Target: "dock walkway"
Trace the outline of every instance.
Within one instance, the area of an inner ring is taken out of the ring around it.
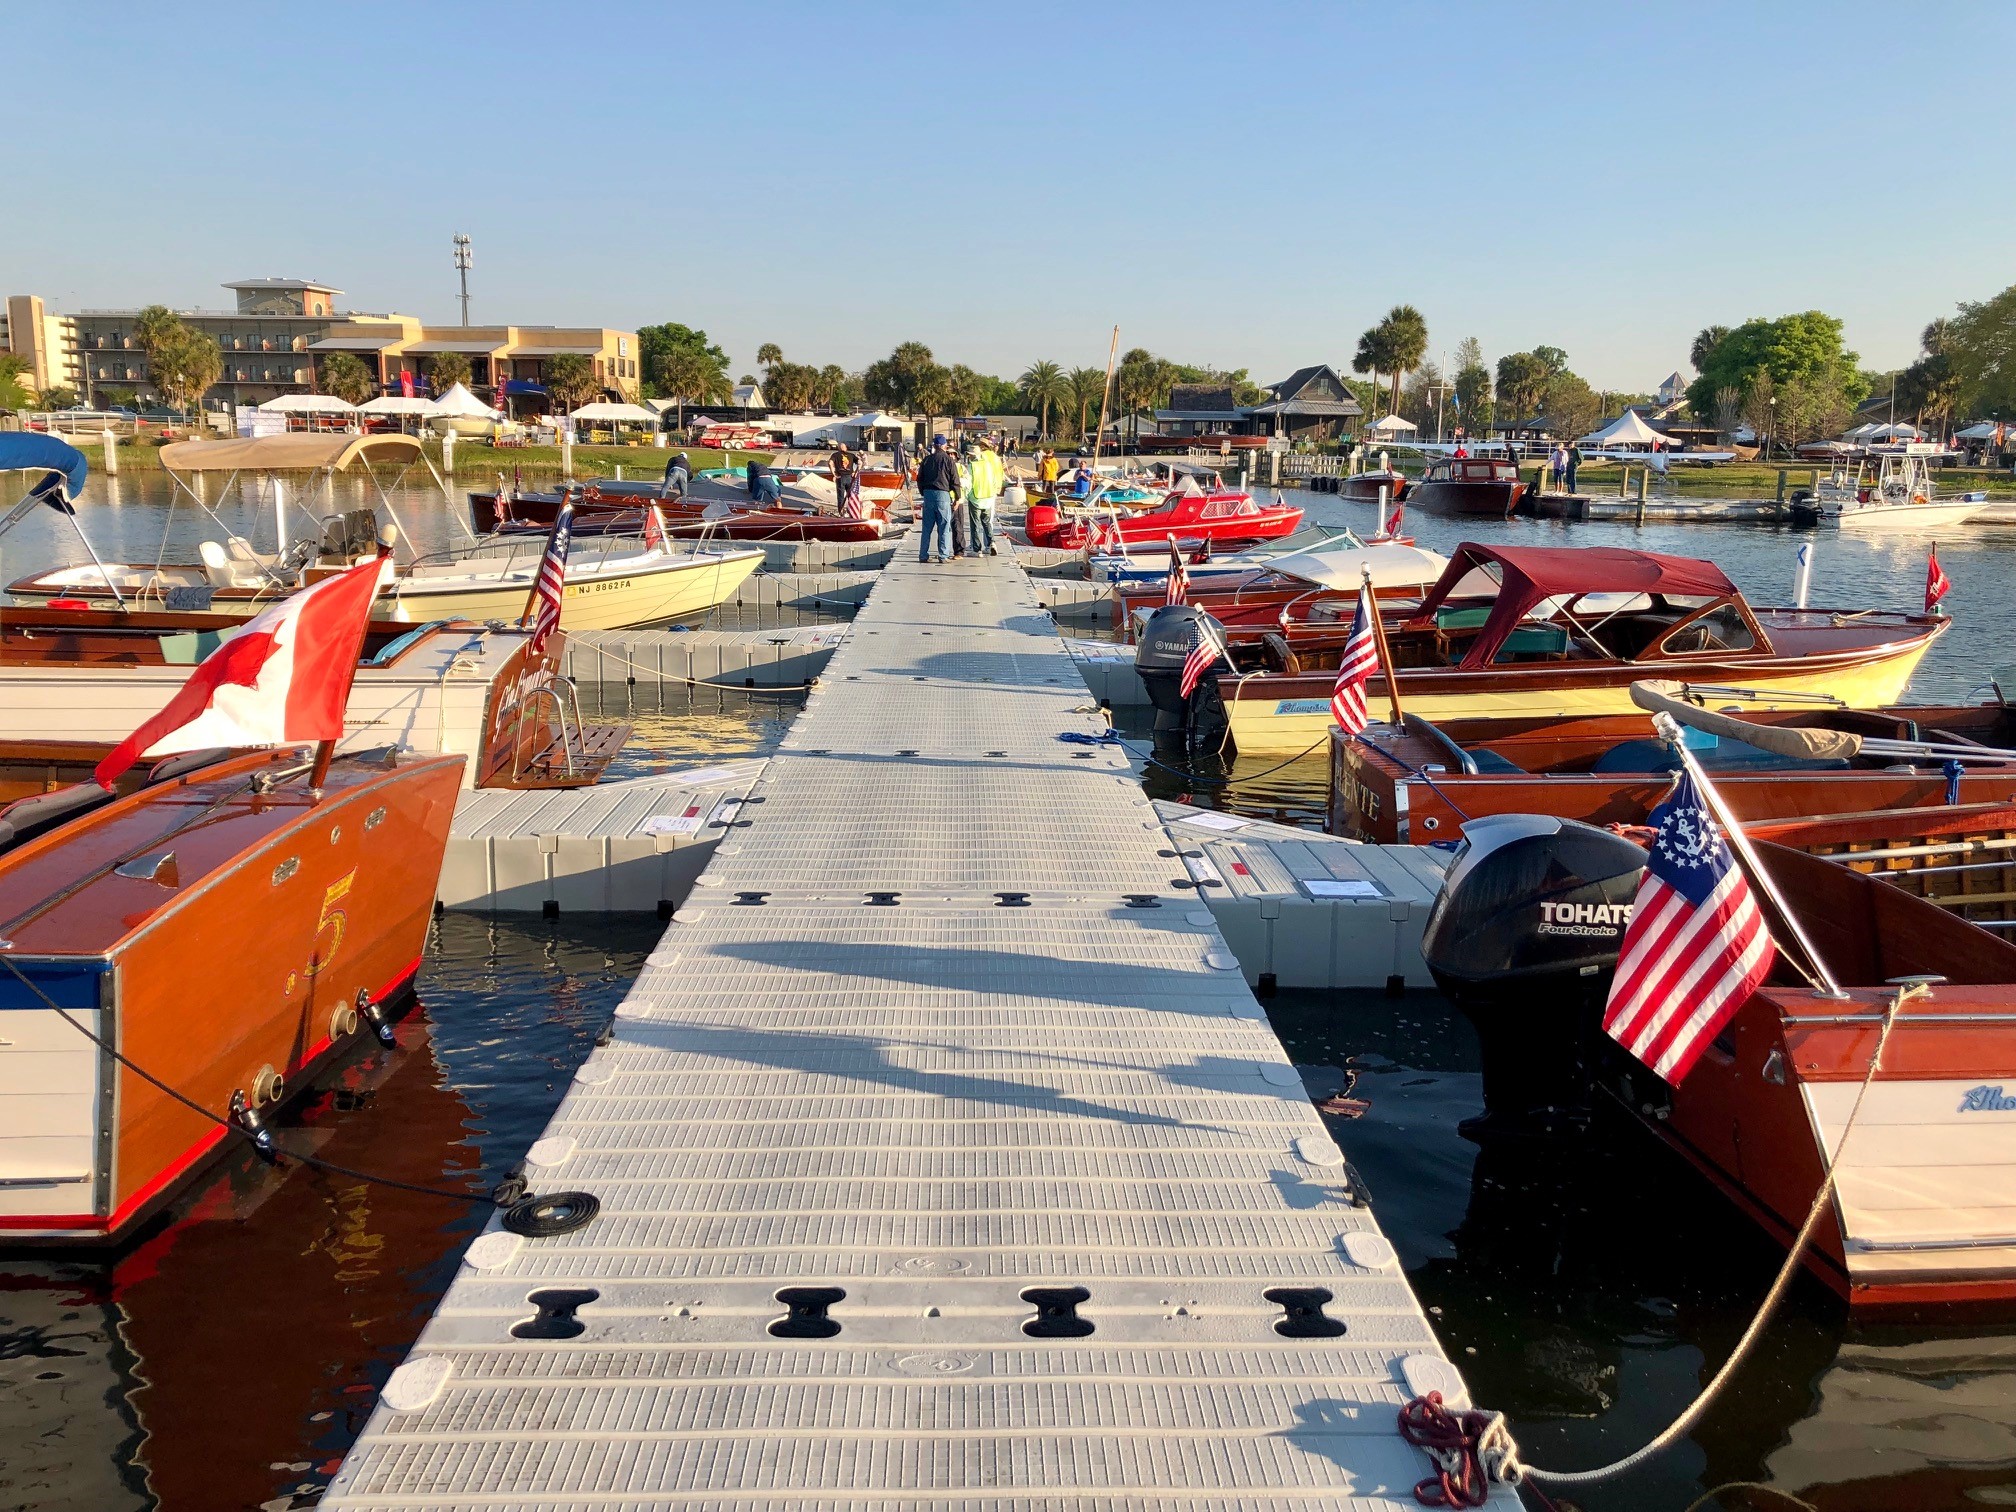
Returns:
[[[595,1192],[601,1216],[559,1239],[484,1233],[331,1485],[324,1508],[958,1509],[963,1512],[1061,1512],[1067,1508],[1405,1508],[1428,1462],[1395,1433],[1396,1405],[1426,1388],[1462,1393],[1371,1211],[1185,874],[1166,830],[1115,752],[1057,740],[1100,727],[1075,666],[1025,579],[1005,557],[927,567],[906,556],[891,566],[591,1057],[529,1156],[534,1189]]]

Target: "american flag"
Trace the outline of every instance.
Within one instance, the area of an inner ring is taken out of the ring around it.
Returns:
[[[1179,686],[1181,696],[1187,699],[1208,671],[1226,651],[1214,621],[1200,613],[1195,622],[1196,638],[1183,664]]]
[[[531,622],[533,631],[528,647],[529,656],[538,657],[560,623],[566,567],[574,515],[574,503],[570,497],[560,508],[543,555],[527,607],[526,616]]]
[[[846,474],[840,489],[840,513],[846,518],[858,520],[867,517],[858,472]]]
[[[1173,536],[1169,540],[1170,557],[1165,594],[1165,606],[1184,605],[1187,601],[1187,570]]]
[[[668,539],[665,520],[659,507],[655,502],[647,507],[644,523],[643,536],[643,544],[646,550],[656,549],[665,547]]]
[[[1692,773],[1683,771],[1673,793],[1649,816],[1654,837],[1624,937],[1605,1012],[1605,1031],[1671,1085],[1679,1085],[1704,1049],[1770,971],[1776,949],[1744,873],[1704,801]]]
[[[1357,608],[1342,656],[1330,703],[1333,720],[1348,736],[1360,733],[1369,723],[1366,689],[1372,675],[1379,667],[1377,640],[1371,615],[1376,612],[1369,584],[1361,586]]]
[[[1935,545],[1930,551],[1925,591],[1925,612],[1930,614],[1951,589],[1951,581],[1939,564]]]

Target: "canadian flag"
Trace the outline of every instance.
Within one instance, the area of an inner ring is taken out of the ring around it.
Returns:
[[[132,733],[97,765],[95,779],[107,789],[138,760],[207,748],[278,745],[340,739],[344,732],[344,714],[383,564],[373,559],[286,598],[254,617],[198,666],[167,706]]]

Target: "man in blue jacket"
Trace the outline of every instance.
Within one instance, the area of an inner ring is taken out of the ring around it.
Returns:
[[[943,563],[947,558],[952,507],[959,487],[958,470],[947,448],[945,438],[941,435],[932,437],[930,451],[919,467],[916,480],[922,498],[921,533],[919,561],[934,560],[934,533],[936,539],[935,560]]]

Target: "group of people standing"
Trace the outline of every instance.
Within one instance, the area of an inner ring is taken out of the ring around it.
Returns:
[[[942,435],[934,436],[915,477],[921,495],[919,561],[947,561],[969,554],[998,554],[994,538],[994,513],[1006,486],[1006,468],[991,437],[982,438],[964,460],[955,454]]]

